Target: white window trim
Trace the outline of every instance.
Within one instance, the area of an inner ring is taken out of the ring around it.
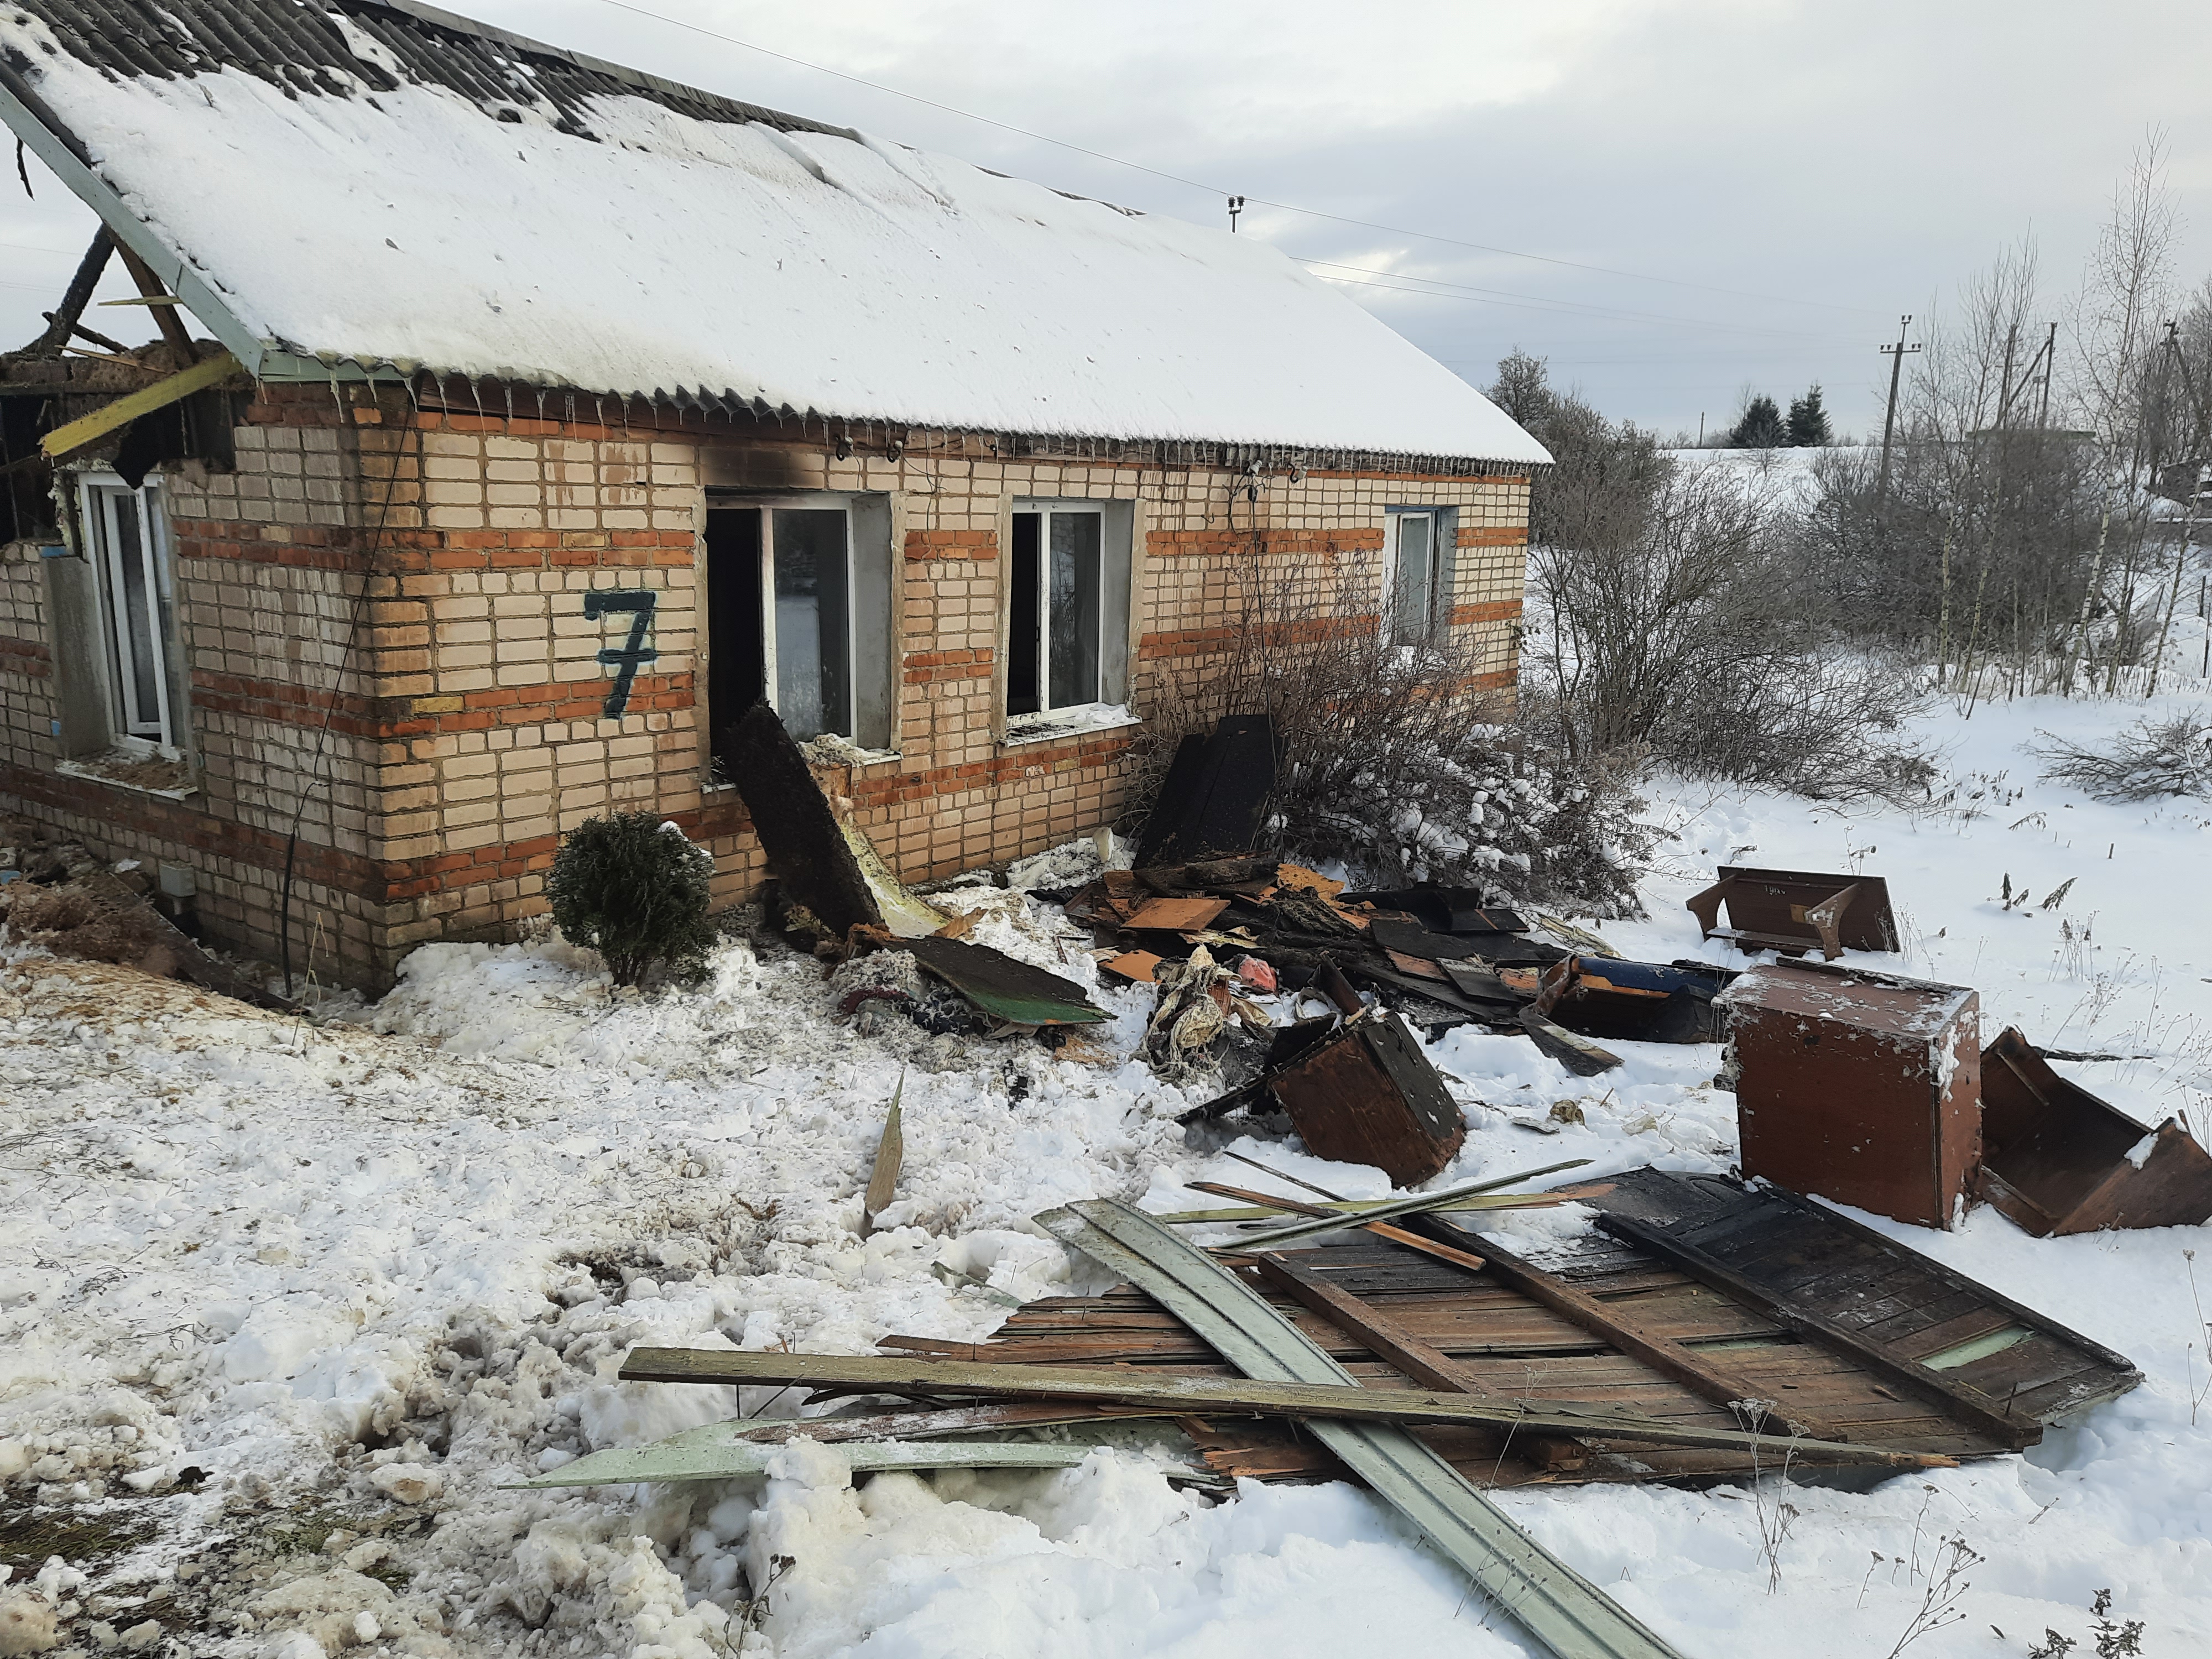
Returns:
[[[1050,548],[1050,519],[1053,515],[1085,514],[1099,520],[1100,599],[1095,656],[1102,682],[1105,675],[1107,632],[1115,607],[1109,602],[1106,510],[1103,503],[1095,500],[1017,499],[1013,513],[1039,514],[1036,657],[1040,708],[1007,716],[1008,741],[1021,741],[1024,733],[1042,727],[1053,728],[1040,736],[1056,735],[1061,728],[1088,730],[1130,722],[1124,707],[1096,696],[1085,702],[1064,705],[1049,703],[1050,584],[1045,568]]]
[[[174,596],[166,576],[170,565],[169,534],[158,483],[149,480],[134,489],[116,473],[93,471],[78,475],[78,497],[88,562],[92,563],[101,646],[99,662],[112,744],[126,753],[181,761],[178,714],[172,702],[170,646],[160,599],[166,589]],[[118,496],[128,496],[137,502],[140,530],[140,557],[155,608],[149,631],[160,736],[153,738],[131,731],[128,684],[133,676],[127,629],[119,626],[118,594],[123,591],[121,556],[111,532],[106,513]]]
[[[844,620],[845,698],[849,722],[858,726],[860,718],[856,576],[854,553],[853,496],[849,494],[826,493],[768,498],[744,503],[770,515],[777,510],[841,512],[844,524],[843,556],[846,598]],[[764,700],[781,716],[776,632],[775,526],[772,516],[763,517],[760,568]],[[852,733],[838,733],[848,743],[855,741]]]
[[[1429,614],[1421,630],[1424,640],[1433,635],[1437,626],[1443,568],[1439,543],[1444,515],[1436,507],[1420,507],[1389,513],[1388,520],[1379,617],[1385,643],[1403,647],[1398,637],[1397,616],[1401,535],[1407,520],[1425,520],[1428,525]]]

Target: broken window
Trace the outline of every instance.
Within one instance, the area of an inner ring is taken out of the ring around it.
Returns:
[[[714,750],[721,757],[724,733],[748,706],[764,699],[775,709],[793,737],[803,742],[825,734],[843,737],[866,748],[888,748],[891,743],[889,659],[891,611],[888,504],[880,497],[803,496],[785,500],[711,505],[708,518],[708,693]]]
[[[82,485],[82,502],[86,544],[98,591],[103,665],[106,671],[111,732],[117,739],[173,752],[179,747],[178,720],[171,694],[171,664],[175,660],[174,608],[159,487],[151,483],[135,489],[115,477],[94,476]]]
[[[1037,716],[1121,702],[1125,699],[1132,509],[1127,502],[1018,503],[1013,514],[1008,585],[1007,711],[1010,716]]]
[[[1443,514],[1437,510],[1407,510],[1391,513],[1387,542],[1384,603],[1386,623],[1392,644],[1413,646],[1428,641],[1440,619],[1439,606],[1447,586],[1443,554]]]
[[[39,441],[49,401],[45,396],[0,396],[0,545],[18,539],[58,539],[52,489],[52,469],[40,454]]]

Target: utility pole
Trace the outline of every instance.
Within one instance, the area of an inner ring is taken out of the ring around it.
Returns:
[[[2047,428],[2049,424],[2049,410],[2052,371],[2055,362],[2055,343],[2057,324],[2054,322],[2049,325],[2049,333],[2044,352],[2045,359],[2039,423],[2039,428]]]
[[[1886,499],[1895,415],[1903,356],[1921,350],[1917,343],[1908,347],[1905,343],[1905,334],[1912,318],[1907,313],[1900,319],[1900,332],[1896,344],[1881,346],[1881,353],[1893,356],[1893,374],[1887,401],[1877,489],[1877,501]]]

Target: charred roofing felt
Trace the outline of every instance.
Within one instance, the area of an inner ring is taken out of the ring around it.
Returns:
[[[0,113],[261,374],[300,376],[337,368],[485,377],[555,389],[895,425],[1079,439],[1223,444],[1528,466],[1548,457],[1488,400],[1339,293],[1260,241],[1069,196],[935,155],[684,87],[398,0],[0,0]]]

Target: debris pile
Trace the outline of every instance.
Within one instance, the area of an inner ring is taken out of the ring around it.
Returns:
[[[1723,1070],[1736,1092],[1742,1172],[1780,1185],[1929,1227],[1952,1228],[1972,1203],[1986,1202],[2036,1237],[2112,1229],[2193,1225],[2212,1218],[2212,1158],[2178,1116],[2150,1127],[2058,1074],[2019,1030],[2008,1029],[1984,1049],[1979,1042],[1977,992],[1834,963],[1799,961],[1754,966],[1714,998],[1727,1036]]]
[[[637,1346],[620,1367],[624,1381],[805,1389],[823,1415],[726,1420],[646,1446],[599,1451],[521,1484],[528,1487],[715,1480],[763,1473],[776,1449],[800,1437],[841,1446],[853,1470],[1068,1467],[1132,1424],[1158,1450],[1162,1474],[1183,1485],[1351,1479],[1369,1486],[1554,1655],[1674,1651],[1516,1527],[1485,1494],[1499,1486],[1748,1477],[1778,1460],[1801,1471],[1949,1467],[2033,1445],[2054,1419],[2134,1389],[2142,1376],[2124,1358],[1828,1210],[1765,1187],[1645,1170],[1575,1194],[1598,1209],[1601,1231],[1558,1260],[1526,1261],[1467,1226],[1469,1212],[1558,1202],[1566,1195],[1456,1189],[1346,1211],[1258,1194],[1264,1231],[1208,1250],[1176,1236],[1184,1218],[1147,1215],[1110,1200],[1088,1200],[1036,1217],[1040,1226],[1127,1280],[1103,1295],[1030,1302],[984,1343],[890,1336],[869,1356]],[[1279,1246],[1353,1228],[1385,1235],[1285,1252]],[[1878,1285],[1887,1317],[1867,1326],[1866,1297]]]
[[[110,869],[74,839],[49,840],[36,824],[17,817],[0,817],[0,926],[14,941],[35,945],[74,959],[126,964],[157,976],[181,980],[262,1006],[289,1010],[295,1005],[266,989],[254,976],[212,956],[198,943],[189,882],[158,884],[155,876],[131,860]]]

